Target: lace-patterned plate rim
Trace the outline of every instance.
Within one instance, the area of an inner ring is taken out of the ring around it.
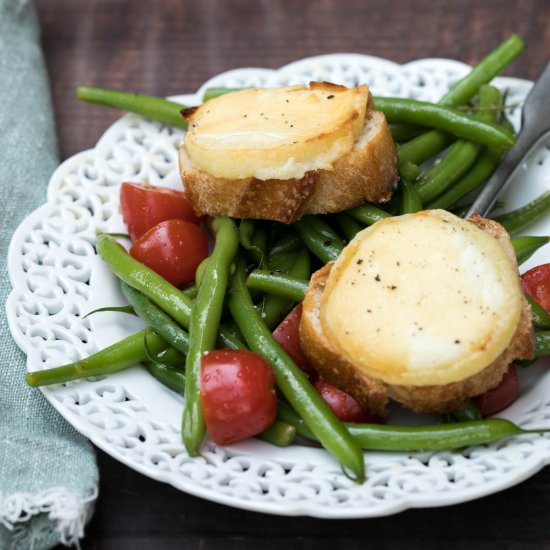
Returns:
[[[203,459],[189,458],[180,442],[178,420],[183,399],[165,389],[138,367],[117,374],[43,389],[44,394],[62,415],[97,446],[139,472],[193,495],[240,508],[282,515],[306,515],[329,518],[375,517],[395,513],[408,508],[439,506],[475,499],[518,483],[542,468],[550,459],[550,438],[534,436],[522,437],[457,453],[399,454],[365,453],[369,480],[360,487],[343,477],[337,464],[324,451],[299,445],[288,449],[275,449],[260,441],[249,441],[223,450],[207,441]],[[121,297],[113,277],[93,253],[93,241],[98,231],[122,231],[117,192],[122,178],[143,178],[160,185],[175,186],[181,185],[175,164],[176,148],[183,133],[128,114],[108,128],[93,150],[85,151],[64,162],[53,175],[48,190],[48,203],[30,215],[15,232],[9,251],[9,273],[14,289],[6,304],[10,328],[19,346],[26,352],[29,370],[56,365],[85,355],[137,329],[135,323],[114,314],[82,323],[82,314],[96,306],[115,305]],[[437,59],[418,60],[402,66],[386,60],[358,54],[329,54],[294,62],[277,71],[269,69],[235,69],[208,80],[197,93],[176,97],[185,104],[199,104],[205,87],[262,86],[307,82],[312,76],[351,85],[368,74],[374,94],[434,99],[469,69],[461,62]],[[539,426],[550,414],[546,388],[550,387],[545,365],[539,363],[523,378],[524,395],[505,414],[525,426]],[[531,181],[530,189],[504,196],[510,205],[530,199],[548,184],[548,165],[534,157],[524,172]],[[531,82],[502,78],[495,83],[521,98],[528,92]],[[533,265],[550,259],[543,251],[531,259]],[[541,221],[538,234],[547,234],[550,227]],[[518,125],[519,109],[515,109],[514,122]]]

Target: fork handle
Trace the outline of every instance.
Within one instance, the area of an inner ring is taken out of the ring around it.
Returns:
[[[527,131],[521,131],[514,147],[507,152],[502,161],[491,177],[466,214],[466,218],[475,213],[485,217],[489,213],[502,189],[504,189],[524,158],[534,146],[545,135],[538,132]]]
[[[513,148],[508,151],[503,160],[473,204],[467,213],[466,217],[474,213],[487,216],[500,192],[507,184],[522,160],[549,130],[548,125],[548,117],[550,113],[550,94],[548,90],[550,86],[550,62],[548,62],[529,94],[523,108],[521,130],[516,143]]]

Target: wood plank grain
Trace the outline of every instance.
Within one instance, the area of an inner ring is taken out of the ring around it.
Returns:
[[[527,0],[520,2],[492,0],[455,2],[448,0],[391,1],[325,0],[299,2],[288,0],[255,1],[247,0],[218,1],[212,0],[194,1],[96,0],[75,3],[71,0],[37,0],[43,31],[43,45],[50,76],[62,158],[93,146],[109,124],[119,116],[118,112],[77,102],[74,95],[77,85],[98,85],[156,95],[170,95],[195,91],[206,79],[228,69],[250,66],[277,68],[296,59],[325,53],[350,52],[380,56],[401,63],[424,57],[447,57],[473,64],[512,32],[520,32],[528,43],[527,52],[506,74],[534,79],[542,68],[548,55],[550,40],[550,4],[544,0]]]

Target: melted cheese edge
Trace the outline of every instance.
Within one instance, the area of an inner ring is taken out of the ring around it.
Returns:
[[[247,89],[226,94],[211,100],[202,105],[187,119],[189,124],[183,145],[186,154],[194,168],[219,178],[238,179],[253,177],[263,180],[301,178],[306,172],[319,169],[331,170],[334,162],[349,153],[363,130],[368,99],[368,87],[364,85],[354,88],[326,83],[311,83],[310,87],[299,86],[271,89]]]
[[[360,232],[343,251],[331,270],[321,302],[320,320],[325,335],[333,347],[358,368],[386,383],[411,386],[440,385],[460,381],[484,369],[502,353],[509,344],[517,328],[521,314],[521,292],[516,269],[497,240],[474,225],[441,209],[388,218]]]

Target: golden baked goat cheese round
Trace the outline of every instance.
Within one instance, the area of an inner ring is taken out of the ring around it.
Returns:
[[[363,129],[368,100],[368,87],[364,85],[353,88],[327,83],[312,83],[309,87],[301,85],[282,88],[261,88],[244,89],[217,97],[186,113],[188,128],[183,144],[186,154],[194,168],[219,178],[238,179],[254,177],[260,180],[302,178],[306,172],[319,169],[331,170],[334,162],[350,152]]]
[[[362,231],[350,242],[332,267],[321,302],[320,319],[324,334],[334,348],[359,369],[389,384],[417,386],[446,384],[462,380],[484,369],[507,348],[518,326],[522,307],[522,297],[517,270],[496,239],[474,225],[443,210],[432,210],[385,219]]]

